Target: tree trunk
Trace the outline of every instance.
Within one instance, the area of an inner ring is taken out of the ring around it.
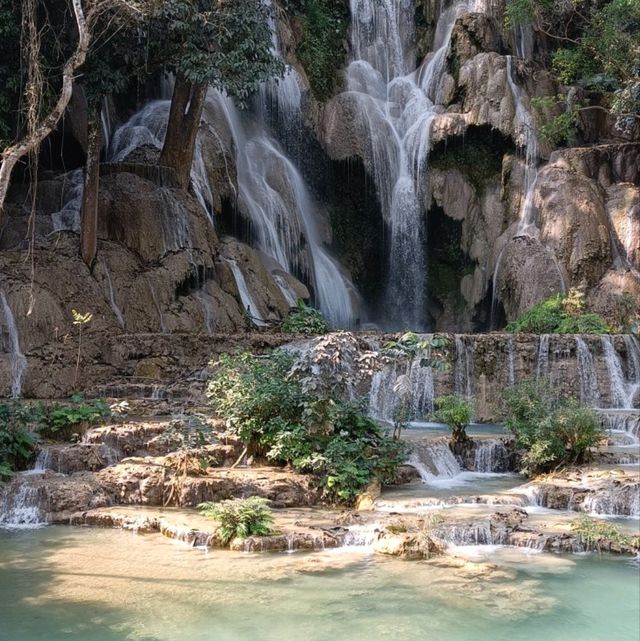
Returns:
[[[82,199],[80,232],[81,254],[84,261],[91,270],[97,253],[98,203],[100,167],[100,155],[102,144],[102,133],[100,121],[94,115],[89,122],[87,158],[84,176],[84,187]]]
[[[178,75],[175,82],[166,134],[159,161],[161,165],[169,167],[175,171],[180,187],[186,190],[189,186],[190,180],[190,174],[195,148],[196,139],[207,91],[207,84],[193,84],[180,75]]]

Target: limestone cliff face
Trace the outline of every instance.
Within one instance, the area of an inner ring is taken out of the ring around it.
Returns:
[[[77,256],[77,193],[81,172],[42,172],[39,180],[33,226],[29,228],[30,188],[15,181],[0,236],[0,284],[13,310],[21,339],[30,350],[72,332],[70,309],[92,310],[95,317],[89,332],[231,332],[247,329],[246,307],[264,323],[283,319],[295,297],[313,298],[314,265],[308,236],[297,210],[314,211],[316,243],[341,263],[339,272],[358,289],[356,318],[376,322],[389,307],[382,299],[388,265],[390,212],[375,184],[379,172],[381,148],[372,143],[371,130],[382,140],[397,136],[388,119],[405,90],[399,85],[391,92],[345,90],[344,70],[339,71],[334,95],[320,102],[299,57],[301,22],[281,11],[276,33],[281,54],[295,72],[262,92],[248,113],[232,112],[228,100],[208,99],[198,140],[197,180],[189,194],[175,188],[171,176],[156,167],[157,147],[143,143],[116,162],[103,163],[100,193],[99,259],[91,273]],[[429,144],[416,189],[424,227],[428,326],[437,331],[476,331],[496,327],[553,293],[577,286],[585,288],[591,305],[606,316],[622,291],[640,300],[640,132],[594,110],[580,116],[580,146],[554,151],[538,139],[537,179],[531,182],[530,131],[541,123],[534,99],[561,91],[543,65],[548,47],[544,34],[522,33],[517,39],[503,27],[504,1],[472,2],[455,20],[436,85],[430,89],[437,108],[414,134]],[[434,58],[434,42],[439,42],[438,20],[448,5],[436,0],[415,0],[415,33],[410,35],[422,75]],[[255,210],[262,212],[291,251],[291,266],[284,269],[265,248],[255,221]],[[75,95],[64,126],[83,148],[82,94]],[[25,238],[35,235],[33,283]],[[534,225],[523,232],[522,216],[529,201]],[[308,194],[300,201],[299,186],[290,176],[294,165]],[[393,166],[398,149],[388,145],[384,162]],[[350,57],[348,36],[337,53]],[[256,196],[270,198],[270,208],[255,202]],[[127,118],[113,111],[113,120],[121,125]],[[247,175],[259,179],[247,192]]]

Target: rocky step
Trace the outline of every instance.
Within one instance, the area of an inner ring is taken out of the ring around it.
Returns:
[[[636,467],[624,468],[614,467],[608,468],[591,468],[576,470],[568,470],[541,476],[525,487],[533,502],[539,506],[559,510],[567,510],[585,512],[589,514],[640,517],[640,472]]]

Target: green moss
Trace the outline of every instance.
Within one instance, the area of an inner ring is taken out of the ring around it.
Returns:
[[[583,305],[572,304],[575,299],[575,293],[571,292],[567,295],[555,295],[544,301],[535,305],[524,313],[516,320],[507,325],[506,331],[516,333],[549,334],[553,333],[570,334],[605,334],[610,333],[610,328],[601,317],[584,309]]]
[[[481,191],[488,181],[501,174],[503,151],[480,141],[473,141],[445,148],[431,155],[429,163],[432,168],[443,170],[457,169],[466,176],[477,191]]]
[[[296,53],[308,76],[314,95],[320,100],[326,100],[331,96],[335,87],[338,72],[344,64],[346,53],[344,45],[350,21],[349,7],[347,0],[288,0],[285,4],[285,9],[299,21],[301,28],[301,36]]]
[[[461,282],[464,276],[473,272],[474,264],[461,247],[462,237],[462,223],[446,216],[442,210],[436,208],[428,213],[429,260],[428,271],[428,288],[430,296],[438,300],[456,312],[462,312],[467,304],[461,292]]]

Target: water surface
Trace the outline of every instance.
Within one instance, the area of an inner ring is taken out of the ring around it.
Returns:
[[[0,640],[5,641],[54,641],[77,639],[84,641],[275,641],[380,640],[433,641],[637,641],[640,624],[640,592],[637,566],[627,559],[591,556],[564,557],[545,554],[527,554],[511,548],[467,548],[465,554],[491,560],[493,564],[448,566],[443,562],[408,562],[374,557],[363,551],[337,551],[313,554],[253,555],[191,549],[154,535],[140,536],[121,531],[52,527],[32,531],[0,532]]]

